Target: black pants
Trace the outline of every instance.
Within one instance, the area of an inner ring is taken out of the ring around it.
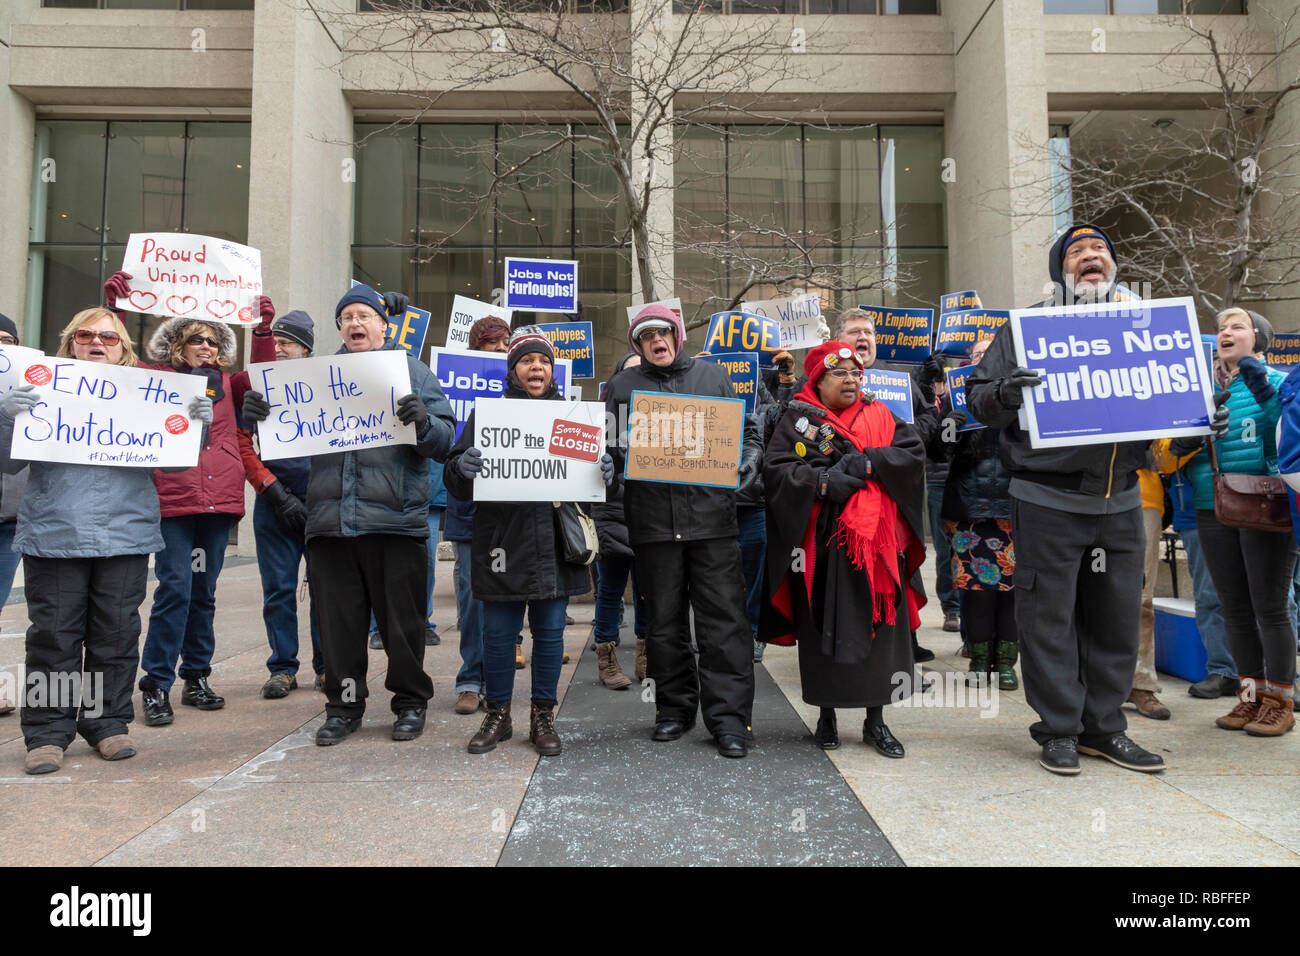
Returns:
[[[750,738],[754,689],[752,634],[745,611],[746,595],[738,540],[719,538],[696,541],[639,545],[634,548],[638,585],[643,591],[648,620],[646,635],[647,676],[654,681],[657,720],[694,721],[698,705],[706,726],[713,735],[729,734]],[[693,609],[699,668],[689,646],[689,613]]]
[[[105,738],[125,734],[134,716],[132,697],[135,673],[139,663],[140,609],[146,593],[148,555],[55,559],[23,556],[30,627],[26,636],[26,674],[21,722],[27,750],[51,744],[66,749],[78,732],[93,746]]]
[[[1073,737],[1089,743],[1125,730],[1128,724],[1120,707],[1130,693],[1138,652],[1140,612],[1146,537],[1140,507],[1109,515],[1078,515],[1013,499],[1012,532],[1016,548],[1015,591],[1016,619],[1026,700],[1041,718],[1031,726],[1031,735],[1040,744],[1057,737]]]
[[[1210,510],[1197,510],[1197,531],[1201,550],[1222,607],[1226,636],[1239,676],[1266,680],[1283,685],[1293,685],[1296,673],[1296,652],[1295,635],[1288,612],[1288,601],[1297,559],[1297,546],[1293,534],[1250,530],[1221,525]]]
[[[1015,620],[1015,589],[1006,591],[983,589],[981,590],[959,590],[964,639],[972,643],[981,643],[999,641],[1017,642],[1017,630]]]
[[[326,715],[357,718],[364,713],[368,690],[366,680],[369,619],[373,612],[388,659],[385,686],[392,694],[391,710],[426,706],[434,691],[432,680],[423,670],[425,645],[428,553],[425,539],[401,535],[372,534],[355,537],[315,537],[308,542],[310,585],[317,601],[325,669]]]

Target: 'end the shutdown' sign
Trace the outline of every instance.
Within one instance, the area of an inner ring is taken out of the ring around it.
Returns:
[[[578,262],[569,260],[533,259],[505,257],[505,308],[522,311],[565,313],[573,314],[578,312],[577,276]]]

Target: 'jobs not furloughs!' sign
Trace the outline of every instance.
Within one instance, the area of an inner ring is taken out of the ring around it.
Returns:
[[[259,250],[230,241],[200,235],[165,233],[132,233],[128,239],[122,270],[131,276],[128,295],[117,300],[117,308],[143,313],[245,325],[259,323],[258,298],[262,295],[261,259]]]

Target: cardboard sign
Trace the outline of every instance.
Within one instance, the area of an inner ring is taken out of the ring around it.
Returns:
[[[586,379],[594,376],[594,335],[592,322],[563,322],[544,324],[537,326],[552,343],[557,359],[568,359],[572,364],[572,370],[574,379]]]
[[[1265,354],[1265,360],[1266,364],[1280,371],[1288,373],[1300,363],[1300,333],[1275,333],[1271,343]]]
[[[45,357],[42,350],[15,345],[0,345],[0,395],[19,385],[28,384],[23,377],[23,372],[30,366]]]
[[[604,501],[606,489],[598,462],[605,451],[605,410],[603,404],[523,399],[483,399],[476,403],[474,445],[484,453],[484,468],[474,480],[474,501]]]
[[[673,297],[664,300],[660,300],[655,302],[629,306],[626,308],[629,325],[638,313],[648,305],[658,305],[665,306],[676,314],[680,320],[683,316],[683,312],[680,297]]]
[[[512,321],[512,311],[467,297],[456,295],[453,300],[446,342],[446,348],[465,350],[469,348],[469,332],[474,323],[487,316],[496,316],[510,325]]]
[[[257,299],[262,294],[261,259],[259,250],[233,242],[200,235],[169,233],[134,233],[129,236],[121,269],[131,275],[128,295],[117,300],[117,308],[143,313],[246,325],[260,323]]]
[[[504,395],[508,368],[506,354],[433,347],[430,351],[429,364],[438,379],[444,394],[450,403],[457,420],[456,435],[458,439],[468,420],[478,398],[499,398]],[[572,384],[571,363],[566,359],[558,359],[554,367],[554,379],[562,394],[571,397]]]
[[[393,318],[388,318],[388,338],[396,340],[399,347],[418,358],[421,352],[427,333],[431,316],[429,311],[413,307],[408,307],[401,319],[400,326]]]
[[[991,310],[973,309],[945,313],[939,320],[935,337],[934,354],[968,357],[975,342],[987,338],[992,338],[1008,319],[1010,312],[1005,310]]]
[[[759,358],[756,353],[733,352],[698,356],[700,360],[717,364],[727,371],[737,395],[744,401],[746,413],[755,411],[758,393]]]
[[[978,309],[982,308],[982,302],[978,294],[974,289],[966,291],[942,294],[940,302],[940,316],[954,311]]]
[[[573,260],[532,259],[505,257],[504,305],[507,309],[540,312],[578,313],[577,277],[578,263]]]
[[[741,399],[696,396],[634,390],[630,397],[624,476],[629,480],[690,484],[737,488],[745,410]]]
[[[764,315],[740,311],[714,313],[710,319],[704,350],[710,352],[754,352],[773,355],[781,350],[781,328],[778,320]]]
[[[861,305],[857,307],[869,314],[873,323],[878,361],[917,365],[923,364],[930,356],[931,327],[933,322],[933,309],[882,307]]]
[[[12,457],[23,460],[135,467],[190,467],[198,462],[203,426],[187,416],[191,401],[205,393],[207,381],[203,376],[43,356],[22,367],[21,380],[34,386],[40,401],[29,411],[18,414],[13,427]]]
[[[986,426],[978,421],[968,407],[965,383],[967,379],[977,366],[972,365],[946,370],[945,375],[952,409],[963,411],[966,415],[966,423],[958,429],[959,433],[985,428]]]
[[[376,350],[249,365],[248,372],[252,388],[264,396],[271,409],[270,417],[257,425],[261,459],[265,461],[400,444],[415,444],[415,426],[402,424],[396,417],[396,403],[412,392],[406,352],[392,350]]]
[[[1191,298],[1147,301],[1144,316],[1134,319],[1126,302],[1014,310],[1010,316],[1018,364],[1039,371],[1044,384],[1024,391],[1026,428],[1033,448],[1130,441],[1208,434],[1214,388],[1206,362]]]
[[[788,297],[752,302],[743,302],[741,306],[743,311],[771,317],[779,320],[781,333],[781,348],[791,350],[813,347],[824,341],[819,330],[823,323],[818,293],[802,293]]]
[[[911,378],[906,372],[871,368],[863,371],[861,389],[863,393],[873,396],[872,400],[882,402],[900,419],[909,424],[914,423]]]

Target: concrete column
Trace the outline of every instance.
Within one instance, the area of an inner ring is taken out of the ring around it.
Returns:
[[[674,210],[673,137],[671,128],[665,120],[652,137],[650,157],[639,139],[633,143],[633,181],[642,183],[650,176],[651,190],[649,213],[651,275],[656,287],[654,296],[642,291],[641,278],[634,258],[632,272],[632,298],[634,302],[666,298],[674,294]],[[630,0],[630,22],[633,26],[631,42],[634,61],[631,75],[651,77],[667,67],[664,61],[664,51],[669,49],[672,30],[671,2],[667,0]],[[631,106],[633,128],[645,110],[646,100],[634,86],[632,91]]]
[[[1300,231],[1300,199],[1296,195],[1295,183],[1300,182],[1300,151],[1293,145],[1300,141],[1300,92],[1292,92],[1284,98],[1279,108],[1273,141],[1285,148],[1261,156],[1261,166],[1266,177],[1272,177],[1272,188],[1289,197],[1280,202],[1273,192],[1262,195],[1258,202],[1258,212],[1263,215],[1289,217],[1287,228],[1294,234]],[[1278,331],[1300,331],[1300,280],[1271,291],[1273,302],[1259,303],[1258,308],[1273,324]],[[1295,39],[1295,31],[1284,37],[1279,28],[1294,9],[1294,0],[1261,0],[1251,5],[1252,28],[1275,31],[1278,48]],[[1276,89],[1300,76],[1300,49],[1292,49],[1277,62],[1271,86]]]
[[[13,318],[20,328],[20,337],[24,343],[36,343],[38,328],[23,328],[26,305],[26,289],[30,212],[33,179],[34,105],[11,89],[6,83],[0,86],[0,221],[5,225],[0,231],[0,312]],[[0,6],[0,37],[9,38],[12,23],[28,21],[39,0],[12,0]],[[10,77],[12,52],[8,43],[0,43],[0,77]]]
[[[977,288],[987,308],[1023,307],[1044,299],[1043,287],[1049,280],[1046,262],[1051,236],[1051,212],[1044,200],[1049,182],[1047,96],[1042,0],[1003,0],[990,4],[948,4],[955,43],[955,94],[945,113],[946,166],[953,180],[947,184],[950,285],[955,289]]]

